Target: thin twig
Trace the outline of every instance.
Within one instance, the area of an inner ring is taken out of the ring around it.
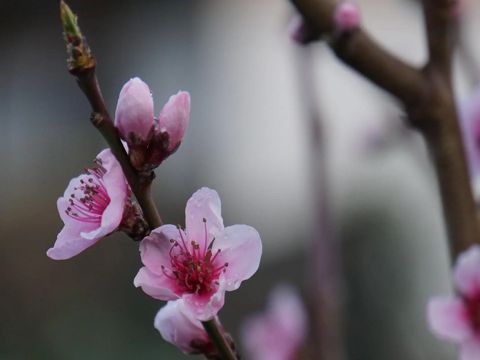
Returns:
[[[222,360],[238,360],[234,352],[229,345],[223,333],[220,329],[219,323],[214,319],[208,321],[202,322],[204,328],[207,333],[214,344]]]
[[[310,150],[309,163],[314,204],[314,234],[312,238],[312,245],[313,251],[309,251],[310,262],[308,272],[314,285],[311,289],[310,309],[312,316],[310,346],[319,359],[344,359],[342,339],[342,298],[341,294],[342,278],[340,263],[340,253],[338,244],[335,240],[335,232],[332,224],[327,171],[327,147],[325,141],[324,127],[317,103],[316,97],[317,93],[314,81],[313,61],[312,54],[309,48],[301,48],[298,56],[297,63],[300,94],[306,114],[305,118]]]

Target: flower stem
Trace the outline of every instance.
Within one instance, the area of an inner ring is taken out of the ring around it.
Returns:
[[[218,322],[214,319],[208,321],[202,322],[204,328],[207,333],[215,346],[222,360],[238,360],[234,352],[229,345],[223,333],[220,329]]]

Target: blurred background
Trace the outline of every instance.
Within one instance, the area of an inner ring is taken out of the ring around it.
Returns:
[[[289,40],[286,27],[293,10],[286,0],[79,1],[69,1],[98,60],[98,76],[112,114],[122,85],[136,75],[151,85],[157,114],[170,95],[183,88],[192,94],[191,123],[181,148],[158,169],[154,192],[160,212],[167,223],[184,223],[184,205],[192,193],[202,185],[217,189],[222,199],[225,224],[246,223],[256,228],[262,236],[264,252],[260,271],[237,291],[227,294],[226,304],[220,315],[228,329],[236,336],[246,315],[262,310],[269,292],[277,283],[289,283],[305,291],[306,254],[313,235],[313,203],[310,174],[309,131],[298,76],[303,52]],[[62,226],[55,205],[70,179],[79,174],[106,145],[89,122],[89,106],[66,68],[57,1],[4,1],[0,1],[1,74],[0,189],[0,359],[183,359],[187,357],[162,340],[153,326],[153,318],[162,304],[133,287],[133,278],[141,265],[137,245],[122,234],[115,234],[70,261],[55,262],[44,255]],[[335,60],[330,50],[317,43],[312,49],[318,106],[325,125],[326,153],[327,171],[329,204],[342,250],[345,279],[346,335],[350,360],[392,359],[454,359],[454,348],[436,340],[427,329],[424,309],[429,296],[450,292],[449,270],[444,227],[435,178],[422,139],[402,126],[402,113],[393,100]],[[421,65],[426,58],[422,16],[417,2],[406,0],[358,0],[366,27],[379,42],[409,62]],[[472,41],[480,29],[480,3],[470,0],[465,21],[466,44],[480,60],[480,48]],[[456,64],[458,98],[469,97],[471,77]]]

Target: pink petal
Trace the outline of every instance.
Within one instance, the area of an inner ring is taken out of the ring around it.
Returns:
[[[159,115],[158,124],[158,131],[168,133],[169,137],[169,141],[168,150],[171,151],[175,149],[182,140],[189,122],[190,110],[190,94],[184,91],[180,91],[176,94],[171,96],[168,101],[164,106]]]
[[[150,271],[161,276],[163,273],[161,266],[165,266],[166,268],[170,268],[170,257],[169,253],[173,245],[170,241],[171,238],[180,242],[179,230],[173,225],[164,225],[152,231],[149,236],[145,237],[140,244],[140,250],[142,262]]]
[[[305,338],[307,330],[307,319],[303,304],[297,294],[291,287],[284,286],[275,289],[269,298],[269,304],[266,312],[249,318],[245,323],[242,329],[242,336],[245,347],[249,354],[249,359],[256,360],[290,360],[295,358],[295,354],[299,349]]]
[[[115,124],[124,140],[128,140],[131,133],[136,135],[136,137],[145,141],[149,136],[154,125],[153,99],[148,85],[137,77],[128,81],[122,88],[118,100],[115,116]]]
[[[475,338],[461,345],[460,358],[460,360],[479,360],[480,358],[480,340],[479,338]]]
[[[200,248],[203,248],[206,240],[208,245],[213,238],[224,228],[223,224],[223,220],[221,216],[221,203],[217,191],[205,187],[196,191],[188,201],[186,207],[186,230],[188,238],[196,241],[200,244]],[[205,224],[202,219],[206,219],[207,232],[208,239],[205,239]]]
[[[97,226],[96,224],[89,223],[71,222],[73,223],[66,224],[59,234],[53,247],[47,250],[47,256],[55,260],[63,260],[71,258],[75,256],[89,247],[95,244],[101,238],[97,238],[88,240],[81,237],[80,232],[89,228]]]
[[[477,89],[474,95],[469,99],[461,104],[459,109],[460,117],[460,121],[465,149],[472,178],[476,179],[480,174],[480,148],[477,144],[480,136],[480,89]]]
[[[463,295],[470,296],[477,296],[480,289],[480,245],[474,245],[459,256],[454,271],[454,277],[457,288]]]
[[[302,340],[306,336],[307,326],[307,315],[303,304],[299,296],[295,290],[288,286],[285,285],[276,287],[270,296],[269,301],[269,308],[271,315],[277,319],[277,323],[280,328],[285,329],[286,336],[292,343],[296,342],[295,346],[299,346]]]
[[[431,329],[438,337],[455,342],[462,342],[472,336],[472,331],[468,317],[468,313],[464,306],[462,300],[455,298],[433,298],[428,302],[427,316],[429,325]]]
[[[209,338],[202,325],[201,322],[193,318],[184,308],[182,300],[178,300],[174,301],[169,301],[165,306],[160,309],[155,318],[154,323],[155,328],[159,331],[164,340],[175,345],[183,351],[187,353],[191,353],[197,350],[191,347],[192,341],[197,341],[210,342]]]
[[[301,15],[295,14],[290,21],[288,25],[288,32],[290,39],[300,45],[306,45],[314,40],[319,37],[318,32],[309,25]]]
[[[218,280],[219,283],[218,287],[214,293],[205,295],[199,295],[194,293],[188,294],[184,294],[182,297],[186,308],[193,316],[195,318],[201,321],[205,321],[210,320],[217,315],[218,311],[223,307],[225,298],[225,280],[222,276]]]
[[[175,294],[175,289],[176,287],[174,281],[163,275],[156,274],[152,272],[146,267],[142,267],[137,274],[134,280],[134,287],[141,287],[144,292],[148,295],[156,299],[167,301],[170,300],[174,300],[179,298],[179,296]]]
[[[262,252],[262,245],[260,237],[257,231],[252,227],[245,225],[235,225],[225,228],[216,238],[213,248],[213,254],[217,249],[221,249],[217,263],[228,263],[225,274],[226,284],[226,290],[230,291],[238,289],[242,281],[251,277],[257,270],[259,266]]]

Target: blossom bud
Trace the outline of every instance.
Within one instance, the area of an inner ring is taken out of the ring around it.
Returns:
[[[66,45],[68,57],[67,62],[68,70],[73,74],[84,71],[94,69],[96,64],[95,60],[91,53],[91,51],[78,25],[77,17],[63,0],[60,0],[60,17],[63,29],[64,37]]]
[[[175,301],[169,301],[165,306],[160,309],[155,318],[154,322],[154,326],[160,333],[163,339],[176,346],[185,353],[195,354],[204,353],[215,353],[215,349],[202,325],[200,321],[194,318],[185,308],[182,299]]]
[[[188,92],[180,91],[176,94],[171,96],[168,101],[164,106],[159,115],[156,132],[161,134],[166,133],[168,136],[168,140],[167,151],[172,152],[176,149],[182,140],[189,122],[190,106],[190,96]]]
[[[306,23],[305,19],[301,15],[297,14],[290,20],[288,27],[288,32],[291,39],[295,42],[300,45],[305,45],[309,43],[318,38],[318,35],[314,29],[310,25]]]
[[[154,120],[153,99],[148,85],[139,78],[135,77],[127,82],[123,87],[120,93],[115,114],[115,125],[119,131],[121,138],[127,142],[129,146],[134,146],[139,144],[148,142],[153,134]]]
[[[334,17],[337,27],[342,31],[351,31],[359,27],[361,18],[359,9],[356,5],[348,2],[344,2],[339,4],[336,8]]]

